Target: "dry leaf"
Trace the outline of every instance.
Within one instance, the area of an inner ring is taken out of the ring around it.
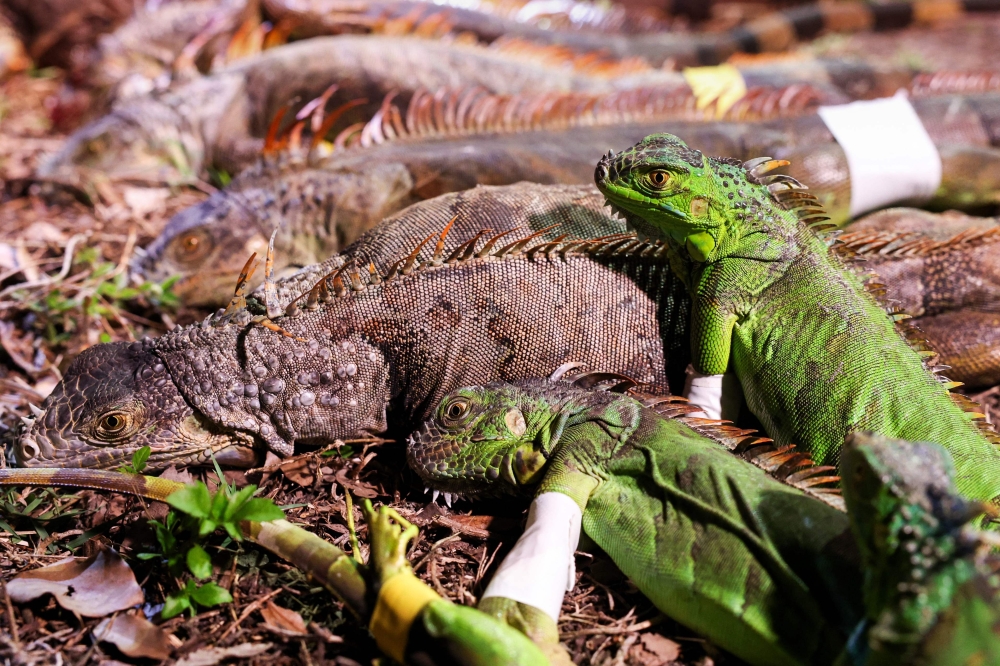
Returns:
[[[300,457],[281,463],[279,467],[285,477],[290,480],[299,485],[307,488],[312,487],[315,481],[315,474],[312,468],[312,462],[311,457]]]
[[[167,633],[141,616],[133,615],[121,615],[114,618],[104,620],[91,632],[95,639],[112,643],[124,654],[131,657],[144,657],[160,660],[168,659],[171,652],[171,643]]]
[[[356,497],[371,499],[378,497],[379,494],[375,486],[359,480],[355,480],[348,477],[346,469],[342,468],[336,474],[336,479],[340,485],[347,488]]]
[[[664,666],[679,660],[681,653],[681,648],[679,644],[659,634],[653,633],[645,633],[640,637],[640,641],[634,645],[629,655],[631,663],[643,666]]]
[[[289,636],[302,636],[307,635],[307,628],[300,614],[292,610],[279,606],[272,601],[268,601],[260,610],[267,628],[279,634]]]
[[[244,643],[239,645],[225,648],[202,648],[177,661],[175,666],[214,666],[224,659],[233,658],[258,656],[271,648],[272,643]]]
[[[113,549],[101,551],[89,558],[67,558],[55,564],[19,574],[7,583],[8,593],[13,600],[21,603],[29,601],[48,593],[52,593],[61,606],[80,615],[91,617],[102,617],[114,612],[135,606],[144,602],[144,595],[129,567]]]

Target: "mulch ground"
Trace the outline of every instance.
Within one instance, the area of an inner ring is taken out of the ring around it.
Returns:
[[[93,200],[31,182],[31,173],[45,153],[57,149],[69,131],[85,119],[87,98],[66,85],[57,69],[13,75],[0,84],[0,439],[8,456],[22,417],[52,389],[71,358],[97,342],[136,339],[200,319],[207,313],[180,307],[151,287],[128,283],[127,264],[132,248],[149,243],[172,214],[208,196],[204,191],[139,188],[120,185],[99,188]],[[380,656],[365,628],[337,600],[297,570],[254,545],[229,542],[220,534],[210,541],[217,582],[231,592],[234,603],[161,622],[156,616],[164,597],[178,585],[158,561],[136,558],[155,542],[149,519],[162,519],[166,508],[129,498],[88,491],[73,492],[42,489],[4,489],[0,494],[0,566],[3,580],[72,555],[86,556],[103,547],[112,547],[126,559],[146,595],[144,613],[170,633],[174,659],[183,664],[370,664]],[[405,466],[401,446],[393,442],[351,442],[287,461],[265,473],[250,475],[262,494],[289,508],[287,517],[349,551],[345,487],[357,497],[390,504],[422,529],[410,556],[418,575],[444,596],[458,603],[473,604],[523,526],[527,502],[457,503],[451,508],[432,501]],[[581,664],[737,664],[736,660],[659,614],[602,553],[578,554],[578,585],[566,598],[559,630],[575,661]],[[0,659],[9,664],[84,664],[153,663],[127,657],[92,635],[101,618],[81,618],[60,607],[50,595],[26,604],[12,604],[4,589],[0,594]],[[260,613],[270,603],[299,613],[308,628],[304,636],[273,628]],[[363,557],[366,531],[355,508]],[[247,483],[243,472],[226,472],[232,482]],[[200,474],[211,484],[215,474]]]

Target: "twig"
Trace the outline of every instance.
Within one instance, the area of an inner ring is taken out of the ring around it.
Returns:
[[[216,644],[220,643],[228,636],[230,632],[241,624],[251,613],[260,608],[264,604],[279,593],[283,591],[281,588],[277,588],[254,601],[243,610],[236,621],[232,622],[220,636],[216,642]]]
[[[62,267],[59,273],[55,276],[46,276],[38,280],[18,283],[10,286],[0,291],[0,299],[15,291],[25,289],[46,286],[59,282],[67,276],[72,266],[75,248],[78,243],[86,239],[85,234],[76,234],[68,240],[64,255]]]
[[[2,585],[6,613],[8,620],[8,624],[11,635],[12,642],[17,649],[21,650],[21,643],[19,637],[18,629],[14,615],[12,603],[8,593],[5,581],[0,581],[0,587]]]
[[[659,615],[651,619],[630,625],[626,627],[597,627],[582,629],[575,631],[561,634],[561,639],[564,640],[581,636],[596,635],[617,635],[641,631],[661,623],[665,620],[665,616]]]

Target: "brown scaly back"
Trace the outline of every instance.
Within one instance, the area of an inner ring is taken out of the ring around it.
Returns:
[[[588,126],[610,126],[624,123],[675,120],[709,121],[718,119],[714,103],[700,109],[690,88],[682,86],[673,89],[643,88],[600,94],[563,92],[509,95],[492,94],[479,87],[454,89],[418,90],[410,97],[405,112],[394,102],[399,93],[391,92],[386,95],[378,111],[366,122],[354,124],[340,131],[328,147],[334,154],[353,149],[363,149],[392,142],[462,137],[482,134],[558,130]],[[281,127],[290,105],[286,105],[276,113],[265,139],[263,154],[266,158],[282,155],[290,158],[303,149],[302,134],[308,121],[312,135],[304,155],[310,159],[337,120],[351,108],[367,103],[364,99],[353,100],[324,115],[324,105],[329,96],[311,101],[296,116],[297,121],[281,132]],[[721,117],[726,121],[758,120],[799,115],[813,110],[825,101],[824,94],[811,86],[796,84],[784,88],[754,87]]]
[[[937,240],[917,232],[868,231],[846,232],[837,237],[841,243],[860,257],[877,255],[892,257],[906,257],[927,256],[937,253],[972,248],[980,244],[1000,241],[1000,226],[966,229],[948,239]]]
[[[571,256],[584,256],[599,259],[636,255],[664,261],[668,250],[662,242],[639,241],[634,234],[619,234],[593,239],[572,239],[562,236],[557,239],[531,244],[537,237],[555,229],[554,225],[501,244],[501,240],[514,232],[508,231],[489,237],[490,230],[482,230],[447,255],[444,250],[444,241],[456,218],[452,218],[439,233],[431,234],[416,244],[411,251],[400,257],[383,275],[371,263],[362,270],[355,262],[350,262],[326,275],[290,303],[283,316],[293,317],[303,310],[316,309],[335,298],[343,298],[372,289],[378,289],[420,273],[448,266],[463,265],[522,258],[534,261],[565,259]],[[421,259],[422,250],[436,238],[430,258]],[[479,248],[479,242],[485,238],[485,242]]]

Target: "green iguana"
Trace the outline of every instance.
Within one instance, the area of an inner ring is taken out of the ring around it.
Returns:
[[[656,134],[615,155],[610,152],[596,166],[595,181],[612,206],[643,235],[666,238],[671,268],[689,288],[692,300],[691,339],[694,377],[705,384],[718,383],[727,373],[738,378],[747,406],[779,444],[797,443],[821,464],[836,464],[845,436],[860,429],[913,440],[941,442],[955,458],[958,489],[975,499],[992,500],[1000,495],[1000,440],[969,400],[948,392],[952,385],[927,371],[920,353],[908,341],[919,334],[899,321],[908,315],[886,313],[872,294],[882,286],[856,275],[816,232],[829,226],[823,208],[793,177],[764,175],[784,162],[761,157],[745,163],[730,158],[709,158],[670,134]],[[705,404],[720,400],[717,388]]]
[[[683,416],[692,406],[656,397],[643,403],[626,395],[582,389],[567,381],[525,380],[516,383],[458,389],[443,399],[432,417],[408,442],[407,457],[409,464],[430,487],[471,497],[531,493],[536,497],[535,518],[545,526],[532,539],[542,541],[533,556],[519,552],[524,536],[485,590],[479,608],[507,621],[551,603],[540,590],[550,589],[557,602],[566,586],[564,555],[571,562],[576,540],[571,537],[568,552],[561,556],[557,541],[566,526],[542,517],[541,498],[561,497],[582,513],[582,531],[607,553],[621,570],[660,610],[751,664],[831,664],[861,617],[861,574],[845,514],[833,507],[841,497],[823,486],[838,479],[792,448],[773,449],[769,441],[745,431]],[[546,614],[534,612],[529,622],[514,621],[532,636],[554,621],[551,607]],[[782,481],[726,450],[739,451]],[[584,386],[603,377],[583,375]]]
[[[416,95],[404,111],[387,102],[358,135],[363,145],[334,151],[328,158],[304,151],[264,158],[208,200],[175,216],[160,235],[133,263],[143,279],[161,281],[180,274],[174,289],[188,304],[223,305],[230,296],[229,276],[238,272],[246,254],[263,251],[274,228],[279,225],[277,270],[323,260],[391,213],[419,200],[481,184],[506,184],[526,180],[544,183],[590,183],[594,157],[611,146],[631,144],[652,132],[668,130],[709,154],[726,154],[746,158],[765,153],[792,160],[788,173],[801,181],[822,184],[816,192],[838,223],[847,222],[851,188],[846,156],[818,116],[801,114],[825,101],[818,92],[807,88],[756,89],[729,111],[731,119],[773,118],[767,121],[711,123],[676,120],[698,114],[689,95],[650,90],[598,96],[548,95],[489,96],[479,91],[441,91]],[[993,202],[1000,185],[1000,150],[991,147],[989,126],[1000,113],[1000,94],[916,99],[914,105],[943,159],[943,183],[933,204],[940,206],[975,206]],[[772,119],[781,115],[800,115],[793,118]]]
[[[113,467],[126,463],[136,448],[151,446],[150,469],[205,462],[211,450],[222,463],[247,465],[254,463],[254,447],[288,455],[296,442],[314,444],[396,430],[405,433],[428,414],[442,395],[461,385],[544,374],[570,360],[631,375],[664,393],[672,381],[679,390],[687,361],[687,303],[683,288],[664,265],[658,244],[643,244],[622,233],[624,224],[610,222],[601,196],[590,187],[522,185],[500,188],[479,188],[413,206],[344,254],[302,276],[273,284],[273,297],[218,315],[145,342],[98,345],[80,354],[39,410],[16,447],[19,465]],[[564,233],[586,237],[613,234],[599,241],[556,241]],[[270,308],[272,325],[295,337],[257,325]],[[626,257],[628,248],[641,246],[643,255]],[[438,236],[454,220],[447,237]]]
[[[997,576],[1000,559],[996,554],[996,536],[973,529],[968,522],[984,513],[996,515],[993,507],[965,499],[956,489],[956,470],[946,449],[932,443],[914,443],[855,433],[846,443],[841,464],[843,493],[864,564],[865,631],[853,638],[841,663],[862,666],[901,664],[927,666],[990,664],[1000,663],[1000,581]]]

